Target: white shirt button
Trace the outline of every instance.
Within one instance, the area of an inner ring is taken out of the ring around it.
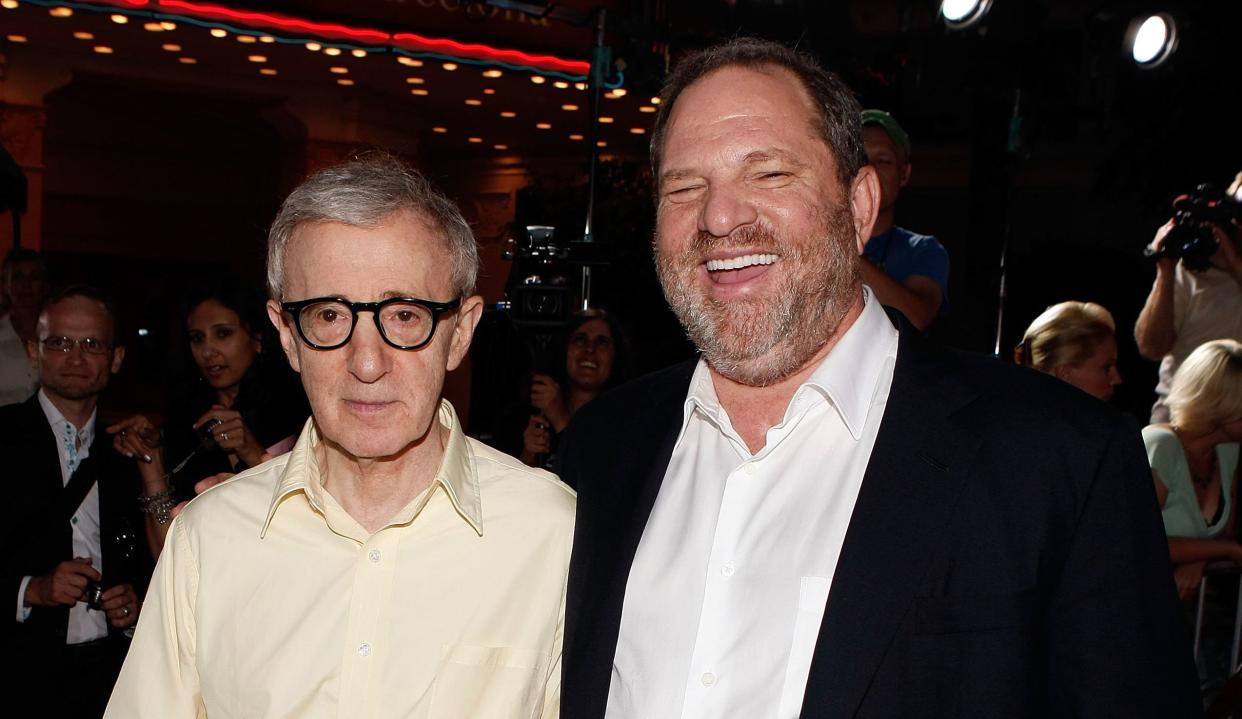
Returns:
[[[736,570],[736,565],[732,562],[726,562],[721,568],[721,574],[726,577],[731,577],[735,574]]]
[[[371,654],[372,648],[370,644],[366,642],[364,642],[358,646],[357,653],[363,657],[367,657]]]
[[[710,687],[716,683],[717,679],[716,675],[711,672],[706,672],[701,675],[700,680],[703,686]]]
[[[368,556],[369,560],[374,563],[378,563],[381,559],[382,553],[377,549],[373,549],[369,551]]]
[[[743,472],[749,476],[753,476],[757,470],[757,467],[752,463],[748,463],[743,465]]]

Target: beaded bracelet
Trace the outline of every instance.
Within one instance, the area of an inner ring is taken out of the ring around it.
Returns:
[[[141,512],[152,515],[157,524],[162,525],[168,524],[171,520],[171,511],[175,504],[173,489],[169,488],[153,495],[143,495],[138,497],[139,508]]]

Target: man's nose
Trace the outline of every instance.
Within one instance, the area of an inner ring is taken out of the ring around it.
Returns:
[[[753,202],[744,188],[731,183],[718,183],[709,185],[700,217],[698,229],[716,237],[726,237],[739,228],[752,224],[757,220],[758,214]]]
[[[360,381],[368,384],[379,380],[389,371],[391,364],[390,349],[384,340],[369,313],[364,313],[358,317],[353,334],[345,348],[349,355],[347,366],[349,371]]]

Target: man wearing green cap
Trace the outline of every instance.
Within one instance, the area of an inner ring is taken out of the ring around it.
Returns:
[[[863,282],[871,287],[882,304],[898,309],[919,329],[926,330],[939,314],[947,294],[949,263],[947,252],[935,237],[915,233],[895,225],[895,211],[900,188],[908,184],[911,174],[909,137],[893,116],[882,110],[863,110],[864,141],[869,163],[876,169],[881,191],[881,202],[872,237],[865,246],[861,266]]]

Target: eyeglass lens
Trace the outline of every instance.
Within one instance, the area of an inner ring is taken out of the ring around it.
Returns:
[[[302,332],[311,344],[323,347],[335,346],[346,341],[352,331],[355,321],[350,307],[345,303],[333,301],[322,301],[303,307],[297,318]],[[427,307],[415,303],[396,302],[384,305],[379,311],[378,317],[384,336],[392,343],[403,346],[419,345],[428,339],[434,327],[433,314]]]

